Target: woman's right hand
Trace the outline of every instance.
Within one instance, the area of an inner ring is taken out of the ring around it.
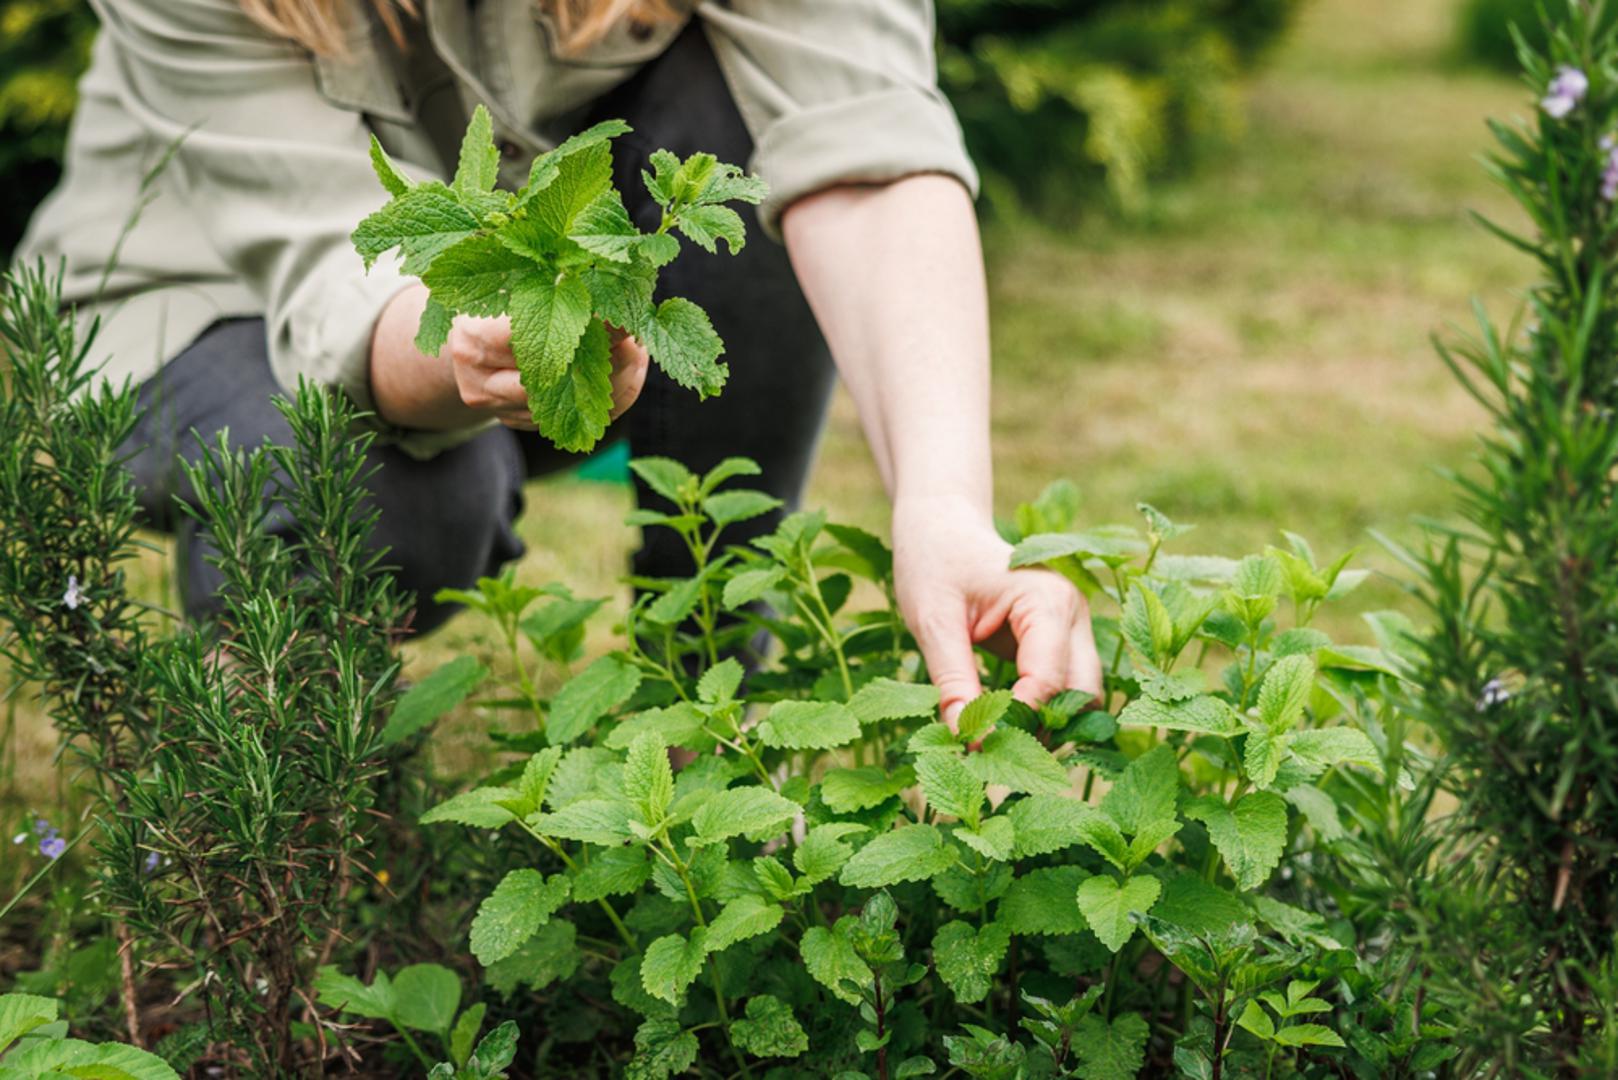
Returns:
[[[438,357],[427,357],[414,347],[414,337],[427,296],[426,287],[416,284],[399,292],[382,312],[373,335],[370,371],[372,394],[379,417],[396,426],[421,430],[442,430],[464,427],[492,417],[511,428],[531,431],[535,428],[510,346],[511,331],[509,318],[455,317],[445,348]],[[613,420],[634,404],[643,387],[648,367],[647,350],[635,339],[611,327]]]
[[[509,317],[484,318],[460,316],[454,320],[444,353],[451,366],[460,399],[468,408],[498,418],[503,425],[520,430],[536,429],[510,346],[511,329]],[[645,348],[634,338],[609,326],[612,339],[612,419],[617,419],[638,397],[644,385],[649,359]]]

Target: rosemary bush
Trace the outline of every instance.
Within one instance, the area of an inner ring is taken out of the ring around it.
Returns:
[[[1423,713],[1448,744],[1451,789],[1460,802],[1448,865],[1454,869],[1436,900],[1436,927],[1450,988],[1467,1007],[1466,1033],[1474,1061],[1510,1075],[1611,1075],[1618,1070],[1618,986],[1613,965],[1618,916],[1618,790],[1618,520],[1613,500],[1618,477],[1618,213],[1618,44],[1603,2],[1552,4],[1542,50],[1519,40],[1519,58],[1538,105],[1533,121],[1491,125],[1498,144],[1487,167],[1522,209],[1528,226],[1520,233],[1490,223],[1496,235],[1533,257],[1540,276],[1526,293],[1526,321],[1499,329],[1478,310],[1479,333],[1440,349],[1457,376],[1490,415],[1474,469],[1454,481],[1465,525],[1438,539],[1419,563],[1436,629],[1425,640],[1419,682]]]

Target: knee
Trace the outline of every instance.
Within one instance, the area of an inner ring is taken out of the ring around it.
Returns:
[[[391,567],[400,588],[414,594],[412,629],[421,634],[441,626],[460,606],[435,600],[439,590],[468,588],[524,553],[514,527],[521,510],[524,473],[516,441],[504,428],[488,432],[426,461],[415,460],[390,447],[379,450],[380,467],[370,485],[378,515],[373,540],[378,547],[387,549],[382,564]]]

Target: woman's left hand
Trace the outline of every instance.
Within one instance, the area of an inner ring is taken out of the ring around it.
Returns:
[[[1066,688],[1078,689],[1099,697],[1102,679],[1087,603],[1071,583],[1051,570],[1009,568],[1011,548],[996,532],[991,521],[967,501],[944,497],[896,499],[893,517],[896,589],[902,614],[920,646],[931,680],[940,689],[942,718],[953,729],[964,706],[983,692],[973,645],[983,643],[1008,658],[1015,657],[1019,677],[1012,690],[1018,699],[1035,707]]]

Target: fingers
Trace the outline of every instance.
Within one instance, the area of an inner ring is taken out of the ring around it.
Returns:
[[[644,347],[633,337],[617,336],[612,348],[613,369],[611,378],[613,405],[611,417],[614,421],[635,403],[643,388],[649,365],[649,356]]]
[[[1070,587],[1064,590],[1048,588],[1024,596],[1021,603],[1014,604],[1011,615],[1012,628],[1018,642],[1016,660],[1019,677],[1012,689],[1015,698],[1034,708],[1069,686],[1069,676],[1076,595]]]
[[[1094,701],[1100,699],[1103,686],[1103,676],[1101,662],[1093,632],[1088,605],[1080,598],[1070,637],[1070,646],[1068,670],[1068,687],[1088,693]]]
[[[965,608],[942,607],[921,614],[913,621],[913,629],[932,682],[939,689],[941,718],[953,731],[964,706],[980,695],[982,690]]]

